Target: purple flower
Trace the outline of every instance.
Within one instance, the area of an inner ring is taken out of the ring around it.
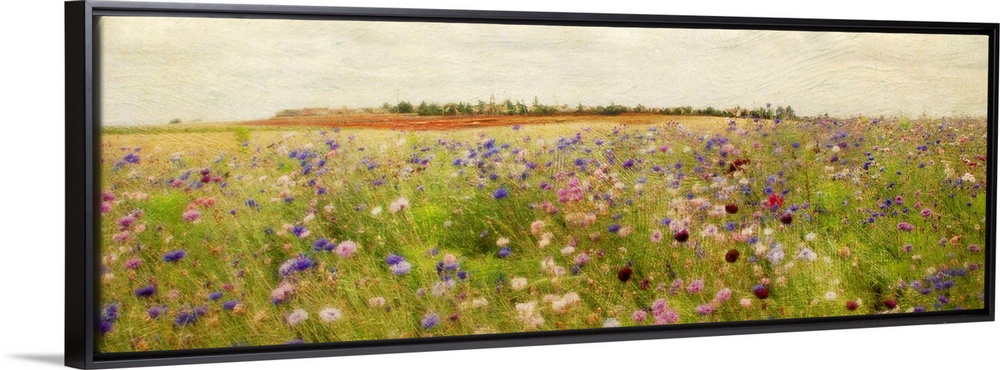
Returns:
[[[230,311],[234,310],[237,305],[241,303],[239,302],[241,301],[233,299],[235,300],[230,300],[223,303],[222,308],[225,310]]]
[[[136,164],[140,162],[140,158],[138,154],[134,153],[130,153],[123,157],[123,161],[127,163],[129,163]]]
[[[102,312],[101,319],[104,321],[113,322],[117,320],[119,316],[119,307],[117,303],[111,303],[106,305]]]
[[[321,239],[317,239],[313,244],[313,247],[314,251],[318,251],[325,250],[329,251],[333,249],[336,245],[332,245],[328,239],[324,238],[319,238]]]
[[[608,226],[608,232],[613,233],[617,233],[621,228],[622,227],[618,224],[612,224]]]
[[[632,317],[633,321],[637,323],[641,323],[645,321],[648,315],[646,311],[642,310],[637,310],[633,312]]]
[[[408,274],[411,270],[411,264],[404,260],[390,266],[390,269],[393,274],[398,276]]]
[[[149,297],[153,295],[156,291],[155,286],[151,285],[147,285],[136,289],[134,293],[136,297],[141,298]]]
[[[197,210],[187,210],[189,211],[185,211],[182,215],[183,220],[187,221],[192,222],[196,220],[201,217],[201,212]]]
[[[295,235],[300,238],[303,238],[309,235],[309,232],[307,228],[303,225],[296,225],[292,227],[291,232]]]
[[[166,262],[175,262],[179,261],[185,257],[186,253],[184,250],[174,250],[164,254],[163,259]]]
[[[314,261],[308,257],[300,253],[298,256],[285,261],[279,268],[279,276],[286,277],[295,272],[299,272],[307,270],[314,267]]]
[[[220,299],[223,295],[223,292],[218,291],[207,294],[208,299],[212,301],[216,301]]]
[[[105,320],[101,320],[100,323],[100,332],[101,334],[105,334],[109,332],[113,329],[113,322]]]
[[[422,318],[421,322],[421,326],[425,329],[430,329],[438,325],[440,321],[439,315],[433,313],[429,313]]]
[[[687,290],[688,292],[693,294],[698,293],[702,291],[704,287],[704,280],[702,279],[698,279],[693,281],[687,286]]]
[[[501,247],[498,253],[498,257],[502,258],[506,258],[510,256],[512,252],[512,249],[508,246],[503,246],[505,247]]]
[[[125,262],[125,266],[127,269],[131,269],[133,270],[138,268],[141,264],[141,259],[137,258],[133,258],[131,259],[130,259]]]
[[[401,256],[394,254],[390,254],[385,260],[388,265],[395,265],[401,262],[405,261],[405,259]]]
[[[147,311],[148,317],[151,319],[155,319],[162,315],[167,313],[167,308],[159,306],[152,306],[154,307],[150,307]]]
[[[909,223],[905,222],[901,222],[897,224],[897,229],[901,231],[909,232],[914,230],[915,226]]]
[[[193,324],[197,321],[198,317],[195,313],[187,310],[181,310],[177,315],[173,323],[177,326],[184,326],[188,325]]]
[[[506,189],[501,187],[493,191],[493,196],[494,198],[499,200],[500,199],[506,198],[509,194],[507,190]]]

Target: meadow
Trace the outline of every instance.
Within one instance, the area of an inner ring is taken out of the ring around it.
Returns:
[[[325,127],[253,127],[236,124],[206,125],[194,131],[176,128],[106,128],[101,138],[100,353],[330,342],[609,327],[921,312],[983,308],[986,225],[986,120],[965,118],[815,118],[781,122],[722,117],[650,117],[625,123],[592,119],[569,122],[426,131]]]

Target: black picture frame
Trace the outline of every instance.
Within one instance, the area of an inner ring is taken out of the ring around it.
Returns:
[[[97,252],[100,190],[97,177],[99,128],[95,121],[97,94],[95,61],[100,55],[95,48],[94,17],[105,15],[140,15],[301,19],[340,19],[618,27],[656,27],[714,29],[736,29],[989,35],[988,132],[987,226],[996,224],[997,42],[998,23],[878,21],[604,14],[323,7],[252,5],[70,1],[65,4],[66,148],[66,212],[65,365],[77,368],[110,368],[317,357],[503,347],[784,332],[991,321],[995,321],[995,232],[989,231],[984,249],[986,262],[985,309],[889,316],[837,317],[686,325],[678,327],[647,327],[482,335],[345,343],[170,351],[159,353],[100,354],[94,351],[94,337],[99,314],[96,277],[100,257]]]

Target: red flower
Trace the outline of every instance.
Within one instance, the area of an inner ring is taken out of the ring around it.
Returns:
[[[740,255],[740,252],[736,249],[730,249],[725,255],[725,261],[729,263],[735,263],[738,259]]]
[[[681,230],[674,234],[674,239],[679,242],[685,242],[689,239],[689,234],[687,230],[685,229],[686,230]]]
[[[731,203],[732,204],[727,204],[725,207],[725,211],[730,214],[734,214],[738,212],[738,208],[739,209],[737,204]]]
[[[890,298],[891,299],[887,299],[883,302],[886,307],[891,310],[891,309],[895,309],[898,305],[898,304],[895,300]]]
[[[846,309],[850,311],[853,311],[859,308],[859,305],[857,301],[851,300],[846,303]]]
[[[769,207],[774,207],[776,204],[778,207],[782,207],[784,203],[784,198],[776,194],[772,194],[768,199],[768,203]]]

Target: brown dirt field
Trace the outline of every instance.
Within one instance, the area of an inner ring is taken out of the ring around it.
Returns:
[[[305,126],[355,128],[373,128],[401,130],[446,130],[500,126],[544,124],[571,122],[610,122],[624,124],[641,124],[675,122],[720,122],[725,118],[719,117],[679,116],[652,114],[626,114],[615,116],[585,115],[508,116],[427,116],[384,114],[364,115],[319,116],[299,117],[276,117],[268,119],[240,122],[240,124],[252,126]]]

